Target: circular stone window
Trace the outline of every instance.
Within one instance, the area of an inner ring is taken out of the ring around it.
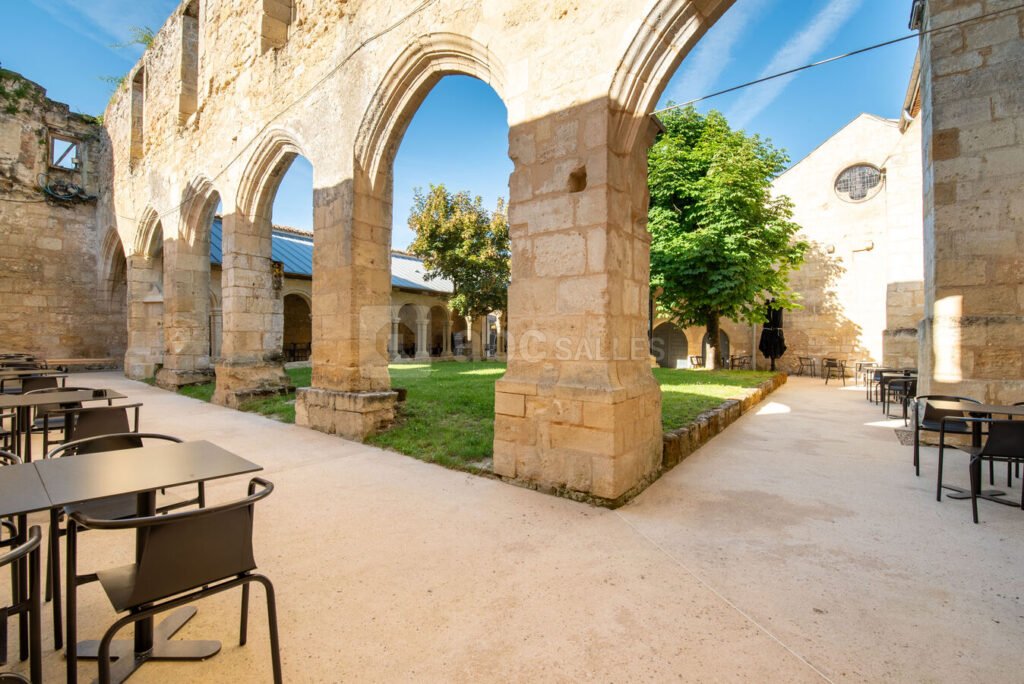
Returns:
[[[880,190],[882,186],[882,173],[880,169],[872,165],[866,164],[859,164],[848,167],[840,173],[835,182],[835,192],[841,199],[851,202],[865,201],[875,196]]]

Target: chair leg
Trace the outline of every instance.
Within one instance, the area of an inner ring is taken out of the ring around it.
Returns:
[[[29,556],[29,601],[30,649],[30,672],[32,684],[42,684],[43,680],[42,671],[41,638],[40,567],[40,551],[37,547]]]
[[[279,638],[277,622],[276,604],[274,588],[268,577],[255,574],[250,576],[254,581],[258,581],[264,586],[266,597],[272,659],[273,676],[275,684],[282,684],[282,672],[280,656]]]
[[[47,601],[52,599],[54,648],[58,650],[63,646],[63,633],[61,615],[61,581],[60,574],[61,570],[60,555],[60,532],[58,514],[56,510],[50,510],[49,546],[47,561],[47,586],[50,590],[47,594]],[[70,583],[68,587],[70,594]]]
[[[66,556],[65,560],[67,593],[66,594],[66,646],[65,650],[67,677],[67,684],[77,684],[77,589],[76,584],[77,562],[77,533],[75,524],[69,520],[66,537]]]
[[[242,646],[246,645],[247,641],[248,607],[249,609],[249,584],[247,583],[242,585],[241,609],[240,630],[239,645]]]
[[[970,480],[973,522],[978,525],[977,492],[980,488],[981,472],[981,465],[980,460],[976,457],[972,457],[970,464]]]
[[[941,501],[942,482],[944,454],[944,435],[940,435],[940,439],[937,472],[937,479],[936,500]]]
[[[913,462],[915,469],[916,476],[920,477],[920,431],[917,425],[915,425],[914,434],[913,457]]]

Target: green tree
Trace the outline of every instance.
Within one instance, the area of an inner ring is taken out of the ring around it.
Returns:
[[[713,111],[704,116],[691,107],[669,111],[660,118],[665,129],[649,153],[651,260],[651,289],[660,290],[658,309],[684,326],[706,325],[709,343],[707,366],[716,367],[721,317],[764,323],[767,300],[774,299],[777,308],[800,308],[788,283],[788,274],[802,263],[808,244],[795,238],[800,227],[792,221],[792,202],[785,196],[773,198],[769,189],[773,179],[784,170],[789,156],[766,140],[731,129],[723,114]]]
[[[472,198],[468,192],[450,193],[443,184],[434,186],[425,194],[419,189],[415,190],[409,225],[416,237],[410,247],[411,252],[423,260],[426,279],[443,278],[453,282],[454,292],[449,304],[461,315],[475,317],[497,310],[505,310],[507,305],[507,291],[510,280],[510,240],[504,201],[500,197],[493,213],[486,210],[479,196]]]

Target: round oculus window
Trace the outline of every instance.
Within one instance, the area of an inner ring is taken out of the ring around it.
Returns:
[[[882,171],[876,167],[868,164],[859,164],[848,167],[840,173],[835,182],[835,192],[841,199],[852,202],[865,201],[875,196],[880,190],[882,186]]]

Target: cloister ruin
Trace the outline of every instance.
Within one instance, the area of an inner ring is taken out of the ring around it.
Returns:
[[[270,252],[273,197],[288,164],[300,153],[314,166],[314,278],[312,284],[312,386],[297,393],[298,423],[357,440],[392,421],[395,401],[387,371],[393,316],[390,300],[392,162],[406,127],[427,93],[446,74],[465,74],[489,83],[507,106],[511,160],[509,216],[513,255],[507,319],[509,368],[496,387],[494,471],[505,478],[614,502],[643,486],[658,468],[661,452],[660,393],[650,371],[646,152],[658,129],[651,113],[669,78],[706,30],[728,10],[733,0],[559,0],[547,4],[524,0],[429,0],[413,5],[351,0],[187,0],[167,21],[107,108],[100,137],[88,143],[99,197],[94,218],[105,275],[124,257],[128,305],[124,368],[132,376],[160,363],[159,383],[174,387],[216,374],[215,401],[227,405],[288,386],[282,363],[282,299],[274,294]],[[1024,391],[1024,356],[1019,343],[1024,305],[1019,249],[1024,248],[1022,42],[1024,11],[1016,10],[921,38],[925,309],[919,332],[922,393],[946,391],[996,400],[1017,399]],[[210,226],[218,204],[223,215],[222,344],[218,358],[210,351]],[[932,0],[912,3],[925,30],[1006,8],[995,0]],[[0,223],[13,224],[25,209],[0,206]],[[146,304],[158,282],[163,306]]]

